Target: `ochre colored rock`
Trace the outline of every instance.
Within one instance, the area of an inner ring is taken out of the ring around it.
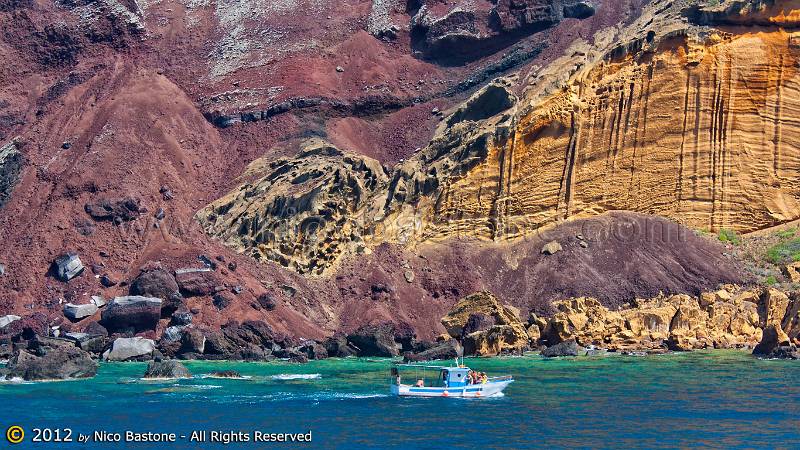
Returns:
[[[442,318],[442,323],[451,337],[461,339],[464,347],[464,353],[470,355],[489,356],[507,352],[518,352],[528,347],[529,341],[529,335],[519,317],[519,311],[515,308],[501,304],[495,296],[487,292],[479,292],[470,295],[458,302],[446,316]],[[478,322],[487,324],[479,327]],[[485,319],[478,320],[481,316]]]

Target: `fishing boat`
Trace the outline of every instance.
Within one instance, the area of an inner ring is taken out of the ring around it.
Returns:
[[[396,364],[391,370],[391,393],[398,396],[421,397],[489,397],[502,395],[502,391],[514,380],[512,376],[501,376],[489,377],[479,374],[463,364],[457,364],[453,366],[441,366],[417,364]],[[403,384],[401,369],[407,369],[402,371],[413,380],[413,384]]]

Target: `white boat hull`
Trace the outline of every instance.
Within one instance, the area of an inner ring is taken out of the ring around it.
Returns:
[[[410,385],[391,385],[391,392],[393,395],[413,397],[455,397],[476,398],[498,396],[514,380],[505,380],[501,381],[491,382],[480,384],[476,384],[459,387],[453,387],[449,388],[443,387],[418,387]]]

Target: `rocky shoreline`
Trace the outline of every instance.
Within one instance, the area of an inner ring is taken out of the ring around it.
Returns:
[[[30,381],[88,378],[97,374],[98,362],[149,361],[146,377],[154,378],[190,377],[189,371],[176,360],[288,361],[300,363],[332,357],[402,357],[407,361],[445,360],[460,356],[487,356],[510,355],[536,350],[546,357],[609,353],[635,354],[704,349],[753,349],[753,355],[769,358],[800,359],[797,347],[800,336],[800,294],[769,288],[746,288],[724,284],[718,290],[693,297],[685,294],[636,300],[613,311],[591,297],[572,298],[554,303],[555,313],[550,317],[541,317],[532,312],[524,322],[517,308],[503,304],[490,292],[477,292],[460,300],[440,322],[447,331],[434,342],[419,340],[411,326],[390,322],[366,325],[348,334],[340,333],[321,341],[297,339],[274,331],[269,325],[260,321],[230,322],[217,331],[186,324],[169,326],[158,340],[152,338],[164,307],[160,299],[137,296],[118,297],[102,307],[101,320],[87,324],[82,332],[72,332],[50,337],[35,317],[20,318],[4,317],[0,345],[1,356],[9,360],[0,375],[7,379],[18,378]]]

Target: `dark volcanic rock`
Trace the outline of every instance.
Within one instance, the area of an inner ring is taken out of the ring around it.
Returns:
[[[106,220],[112,221],[116,224],[137,219],[143,213],[147,210],[141,207],[138,199],[127,197],[120,199],[102,199],[92,203],[87,203],[84,207],[85,212],[94,219],[100,221]]]
[[[406,325],[401,325],[390,322],[385,322],[375,325],[367,325],[363,326],[351,334],[347,336],[347,340],[358,349],[359,356],[376,356],[389,357],[398,356],[401,350],[413,350],[414,332]]]
[[[575,340],[568,340],[546,348],[542,350],[541,355],[547,357],[575,356],[579,356],[578,355],[579,348]]]
[[[764,328],[762,338],[759,344],[754,348],[753,353],[755,355],[770,357],[770,355],[781,347],[788,347],[790,343],[788,336],[784,333],[780,327],[775,325],[769,325]],[[781,352],[786,353],[783,349]]]
[[[225,293],[218,293],[213,296],[212,301],[213,305],[219,310],[222,310],[228,307],[232,303],[232,299],[230,295]]]
[[[18,351],[9,361],[7,368],[2,371],[8,378],[18,377],[28,381],[43,380],[60,380],[78,378],[87,378],[95,376],[97,369],[97,364],[88,353],[74,346],[53,347],[42,356],[38,356],[23,350]]]
[[[214,294],[217,286],[221,284],[214,273],[210,270],[199,269],[186,271],[186,270],[177,271],[175,278],[179,287],[180,292],[186,297],[203,296],[208,296]]]
[[[468,317],[467,321],[462,330],[462,337],[474,332],[490,330],[496,323],[495,317],[480,313],[473,313]]]
[[[181,339],[181,344],[180,353],[187,353],[202,354],[205,352],[206,342],[206,338],[202,332],[194,328],[185,329]]]
[[[168,272],[161,268],[155,268],[151,269],[142,269],[137,277],[132,281],[129,289],[130,295],[134,295],[166,299],[172,296],[179,295],[179,287],[174,277]]]
[[[161,316],[162,299],[139,296],[127,296],[125,297],[117,297],[104,309],[101,315],[101,323],[108,330],[113,333],[135,333],[155,329]]]
[[[328,353],[326,347],[320,343],[313,341],[308,341],[298,349],[299,352],[305,354],[309,360],[316,360],[328,358]]]
[[[330,358],[331,357],[345,357],[356,356],[358,352],[356,348],[349,344],[345,335],[341,334],[337,334],[326,339],[323,343]]]
[[[268,311],[272,311],[276,308],[277,304],[275,300],[270,294],[264,293],[259,296],[257,300],[258,304],[264,309]]]
[[[439,360],[444,360],[453,359],[460,356],[463,356],[463,347],[454,339],[450,339],[424,351],[416,353],[410,352],[406,352],[404,355],[404,360],[408,362]]]
[[[221,378],[240,379],[244,377],[238,372],[233,370],[224,370],[222,371],[216,371],[209,374],[210,377],[217,378]]]
[[[170,360],[166,361],[151,361],[148,365],[147,369],[144,375],[144,378],[191,378],[191,374],[183,364],[174,360]]]
[[[17,143],[13,141],[1,147],[0,148],[0,210],[7,203],[11,196],[13,190],[19,180],[22,171],[24,160],[22,155],[18,148]]]

